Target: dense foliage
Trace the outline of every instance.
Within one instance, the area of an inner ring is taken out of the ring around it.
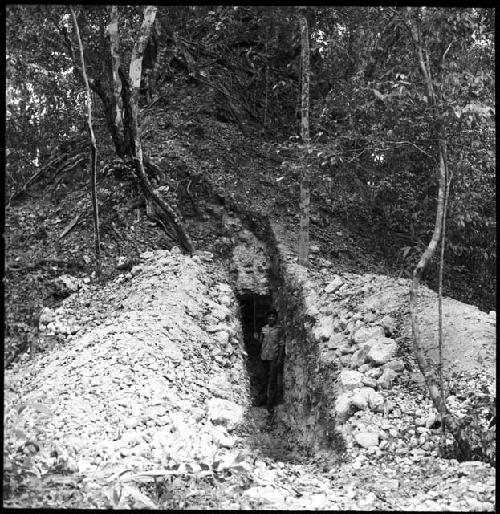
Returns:
[[[492,309],[495,302],[496,234],[494,180],[494,10],[482,8],[426,8],[418,13],[439,103],[435,109],[430,106],[402,9],[389,7],[320,7],[308,8],[311,37],[311,137],[314,163],[312,201],[335,215],[385,241],[387,255],[400,260],[402,272],[408,272],[431,237],[434,221],[437,189],[435,119],[443,120],[447,137],[449,166],[453,176],[447,228],[447,282],[457,290],[469,290],[466,299]],[[159,7],[154,37],[145,55],[144,74],[152,74],[153,80],[145,90],[143,105],[155,98],[155,88],[171,84],[173,76],[184,75],[188,81],[206,89],[206,105],[199,107],[221,120],[237,124],[242,131],[268,138],[284,149],[299,140],[300,96],[300,36],[296,8],[287,6],[167,6]],[[15,5],[7,8],[7,189],[13,193],[59,145],[84,129],[83,83],[73,58],[75,38],[68,7]],[[107,34],[111,11],[106,6],[87,6],[76,9],[90,77],[106,91],[111,87],[109,40]],[[142,15],[141,7],[120,6],[121,63],[126,70]],[[105,119],[105,95],[93,102],[97,118]],[[429,269],[427,280],[435,281],[436,265]]]

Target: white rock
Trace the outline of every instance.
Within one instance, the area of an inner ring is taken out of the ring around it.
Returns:
[[[397,376],[397,374],[394,370],[390,368],[385,368],[382,375],[377,381],[377,383],[378,387],[386,389],[390,387],[393,381]]]
[[[233,430],[243,419],[243,407],[231,401],[218,398],[212,398],[207,403],[208,416],[214,425],[220,424],[224,426],[229,430]]]
[[[130,455],[130,453],[131,453],[129,448],[124,448],[126,447],[122,448],[119,451],[121,457],[126,457]]]
[[[218,283],[216,287],[222,292],[226,293],[230,293],[232,290],[231,286],[229,284],[225,283]]]
[[[259,486],[251,487],[243,492],[243,496],[247,497],[249,499],[257,501],[264,504],[270,504],[274,503],[281,504],[283,503],[285,498],[283,493],[271,486]]]
[[[225,374],[220,374],[213,377],[209,382],[208,387],[213,394],[217,397],[225,399],[231,399],[233,391],[232,392],[232,387],[227,378]]]
[[[367,387],[362,387],[354,390],[351,400],[352,404],[360,410],[364,410],[368,408],[368,402],[372,389]]]
[[[230,449],[234,447],[236,441],[234,436],[227,435],[225,436],[220,437],[218,442],[219,446],[225,448]]]
[[[368,387],[371,388],[376,388],[377,384],[377,383],[376,379],[366,376],[364,376],[363,379],[363,384]]]
[[[397,372],[401,372],[404,371],[404,362],[400,359],[395,359],[388,362],[381,367],[384,368],[389,368]]]
[[[338,348],[340,346],[345,342],[345,338],[344,334],[335,334],[330,337],[330,338],[327,344],[328,348],[333,350]]]
[[[229,306],[232,304],[232,300],[230,296],[226,295],[224,295],[219,298],[219,302],[220,304],[228,307]]]
[[[382,365],[388,362],[394,357],[397,350],[397,345],[395,341],[384,337],[377,339],[375,343],[371,345],[371,347],[368,353],[368,359],[378,365]]]
[[[47,325],[46,332],[47,330],[47,335],[55,335],[56,331],[54,322],[49,322]]]
[[[362,385],[362,381],[363,375],[357,371],[344,369],[340,374],[339,379],[339,383],[344,390],[351,390],[359,387]]]
[[[425,427],[428,428],[432,427],[434,424],[440,420],[440,416],[437,414],[432,414],[425,422]]]
[[[157,462],[161,462],[163,458],[164,452],[161,448],[156,448],[152,450],[152,457],[153,461]]]
[[[376,380],[377,379],[382,375],[383,371],[381,368],[372,368],[366,372],[366,375],[371,378]]]
[[[333,318],[330,316],[324,316],[326,317],[321,317],[319,321],[316,325],[313,330],[313,336],[316,341],[325,341],[329,339],[334,333]]]
[[[384,332],[388,335],[393,335],[396,327],[396,322],[395,320],[392,316],[386,315],[381,319],[380,323],[384,329]]]
[[[383,412],[384,401],[384,397],[381,394],[370,388],[366,388],[370,391],[368,401],[370,409],[376,412]]]
[[[361,447],[368,448],[379,445],[379,434],[376,432],[358,432],[353,435],[355,440]]]
[[[341,423],[347,420],[352,411],[351,395],[347,393],[341,393],[335,401],[335,410],[336,416]]]
[[[371,491],[367,493],[365,497],[360,500],[360,502],[367,505],[371,505],[375,502],[377,498],[375,494]]]
[[[366,361],[368,352],[367,352],[365,348],[361,348],[353,353],[351,360],[351,366],[357,368],[364,365],[365,361]]]
[[[340,288],[343,284],[343,281],[339,276],[335,276],[333,280],[326,286],[324,291],[326,294],[330,294],[334,292]]]
[[[51,322],[55,321],[55,314],[50,308],[46,307],[42,309],[39,319],[39,323],[42,325],[46,325]]]
[[[174,411],[169,414],[170,423],[174,429],[175,430],[180,433],[183,433],[186,428],[186,419],[184,413],[180,411]]]
[[[355,332],[353,339],[356,344],[362,344],[374,338],[385,335],[383,327],[377,326],[373,327],[362,327]]]
[[[225,321],[227,317],[228,317],[230,313],[228,309],[221,306],[220,308],[217,308],[212,311],[212,315],[218,320],[221,321]]]
[[[221,332],[217,332],[216,337],[218,344],[224,346],[228,344],[230,336],[228,332],[224,331],[219,331]]]

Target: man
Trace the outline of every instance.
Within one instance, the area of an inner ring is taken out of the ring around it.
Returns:
[[[263,326],[260,334],[261,350],[261,359],[264,371],[264,379],[257,403],[258,406],[266,405],[268,412],[272,414],[277,397],[278,375],[284,356],[284,344],[281,327],[277,322],[277,310],[271,309],[267,316],[267,325]]]

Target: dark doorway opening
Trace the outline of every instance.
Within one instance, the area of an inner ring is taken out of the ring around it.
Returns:
[[[267,322],[267,316],[269,312],[273,307],[272,296],[268,295],[245,294],[239,296],[244,341],[247,354],[246,365],[250,380],[252,400],[254,404],[259,403],[266,389],[266,382],[267,378],[266,369],[261,358],[261,345],[258,338],[261,332],[262,328]],[[279,373],[277,397],[280,401],[283,397],[282,374],[282,368]]]

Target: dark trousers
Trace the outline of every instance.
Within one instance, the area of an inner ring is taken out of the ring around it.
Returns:
[[[277,359],[272,360],[262,360],[263,372],[263,376],[262,385],[259,394],[259,403],[265,403],[267,409],[271,410],[276,403],[277,395],[278,377],[278,373],[280,366]]]

